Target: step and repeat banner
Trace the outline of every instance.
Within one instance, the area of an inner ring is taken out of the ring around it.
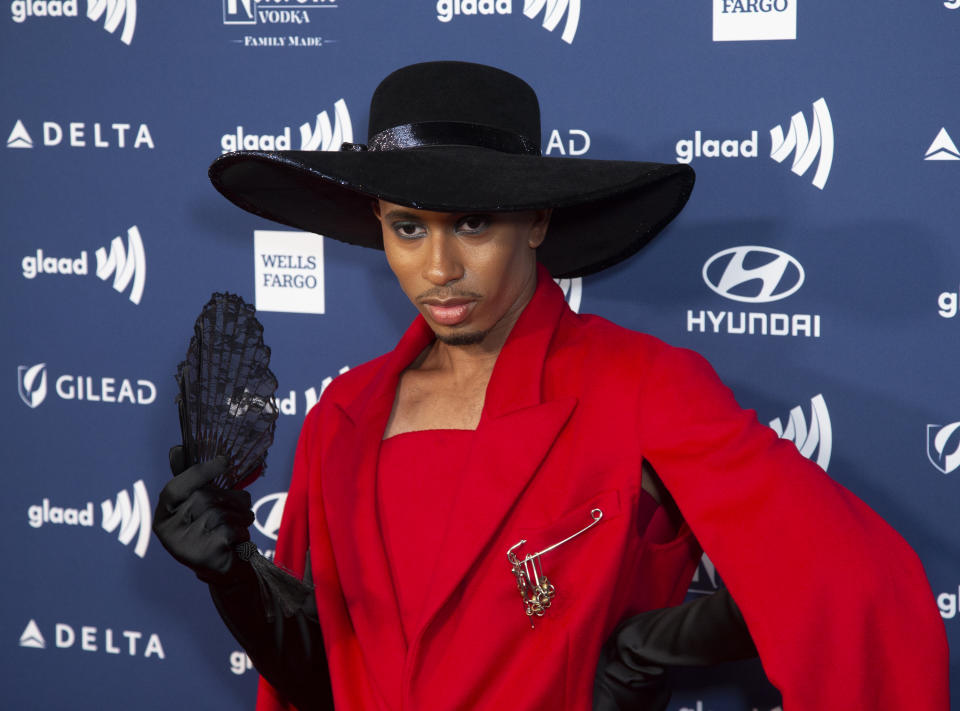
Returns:
[[[230,206],[207,182],[206,167],[219,153],[237,149],[336,150],[343,141],[365,141],[369,97],[379,80],[398,66],[429,59],[456,59],[494,64],[524,77],[540,94],[545,155],[690,163],[699,175],[689,206],[664,234],[631,260],[599,275],[561,282],[571,305],[708,356],[739,401],[887,519],[919,551],[954,650],[960,648],[960,535],[960,113],[960,0],[828,3],[811,0],[282,0],[6,0],[2,5],[0,102],[3,278],[5,470],[0,537],[6,569],[0,624],[5,708],[95,709],[252,708],[257,675],[214,611],[205,586],[168,556],[149,531],[155,498],[169,477],[166,449],[179,440],[173,373],[184,355],[195,318],[213,291],[232,291],[257,304],[279,381],[280,418],[266,476],[251,486],[256,522],[251,537],[271,555],[303,417],[337,375],[391,348],[414,315],[379,253],[279,227]],[[771,711],[781,704],[758,661],[674,676],[672,711]],[[706,594],[722,584],[720,573],[704,558],[689,594]],[[771,594],[806,581],[775,565],[763,571]],[[960,663],[953,651],[952,685],[960,688]]]

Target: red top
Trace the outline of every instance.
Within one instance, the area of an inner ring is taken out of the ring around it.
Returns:
[[[462,461],[470,446],[474,430],[441,429],[408,432],[390,437],[381,443],[377,471],[377,502],[380,525],[392,576],[404,634],[408,644],[417,627],[435,565],[439,541],[443,540],[449,522],[450,502],[454,500],[460,480],[456,463]]]

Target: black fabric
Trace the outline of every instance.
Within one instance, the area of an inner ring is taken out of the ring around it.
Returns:
[[[376,198],[416,208],[448,212],[509,211],[554,208],[546,239],[537,256],[554,277],[586,276],[626,259],[645,245],[679,213],[692,191],[695,176],[689,165],[547,157],[506,152],[468,142],[463,145],[432,145],[385,150],[355,150],[351,143],[342,151],[241,151],[223,155],[210,166],[209,176],[216,189],[241,208],[276,222],[362,246],[383,249],[380,228],[372,213],[371,202]],[[461,123],[522,136],[536,147],[540,142],[539,111],[535,94],[521,79],[493,67],[459,62],[430,62],[403,68],[388,77],[375,92],[371,108],[370,136],[400,126],[438,122]]]
[[[303,606],[292,612],[285,612],[269,582],[265,586],[249,566],[243,565],[244,573],[228,584],[210,584],[210,593],[219,614],[230,631],[246,652],[257,670],[283,698],[291,703],[300,711],[329,711],[334,708],[330,678],[314,595],[305,595]],[[305,577],[305,585],[309,586],[309,578]]]
[[[623,621],[605,643],[598,662],[594,688],[594,711],[661,711],[666,708],[671,694],[665,679],[665,667],[670,666],[703,666],[756,657],[757,652],[741,613],[725,587],[710,595],[698,598],[678,606],[649,611]]]

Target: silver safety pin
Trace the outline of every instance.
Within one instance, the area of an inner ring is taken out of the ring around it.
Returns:
[[[524,606],[525,613],[530,619],[532,629],[534,627],[533,616],[543,617],[556,594],[556,589],[544,573],[541,558],[544,554],[549,552],[577,537],[599,523],[603,516],[602,510],[594,507],[590,512],[592,522],[578,531],[538,552],[526,555],[521,561],[514,551],[527,542],[524,538],[506,551]]]

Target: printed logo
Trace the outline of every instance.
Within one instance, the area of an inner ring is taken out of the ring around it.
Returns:
[[[130,45],[134,37],[137,13],[136,0],[86,0],[86,16],[90,21],[99,22],[102,18],[104,30],[112,34],[123,24],[120,39],[125,45]],[[17,23],[24,23],[28,18],[45,17],[78,17],[78,0],[12,0],[11,5],[12,20]]]
[[[719,252],[708,258],[700,272],[703,280],[711,290],[727,299],[751,303],[767,303],[786,298],[796,292],[804,283],[805,273],[799,261],[784,252],[771,248],[753,245],[730,248]],[[803,336],[819,338],[821,334],[821,316],[817,314],[800,314],[698,310],[687,309],[687,332],[706,332],[709,325],[713,333],[785,336]]]
[[[122,293],[130,286],[128,297],[133,304],[139,304],[142,298],[145,284],[146,272],[145,252],[141,235],[137,226],[135,225],[127,229],[127,241],[125,247],[121,236],[114,237],[109,246],[109,251],[104,246],[95,250],[96,264],[95,276],[104,281],[113,280],[112,285],[115,291]],[[77,258],[47,256],[42,249],[37,249],[36,254],[23,257],[21,264],[22,276],[30,281],[40,274],[86,276],[89,272],[88,252],[84,249]]]
[[[252,661],[246,653],[242,650],[235,650],[229,655],[230,671],[236,675],[241,675],[248,671],[253,669]]]
[[[560,287],[563,292],[564,297],[572,311],[579,314],[582,294],[582,277],[577,277],[570,279],[556,279],[554,280]]]
[[[254,235],[255,265],[255,303],[258,311],[323,314],[325,310],[324,281],[323,238],[312,233],[268,230],[255,230]]]
[[[579,129],[569,129],[567,132],[568,137],[565,144],[558,128],[551,131],[547,145],[543,151],[544,155],[551,155],[556,154],[566,156],[578,156],[586,154],[589,150],[591,143],[590,135],[585,130]]]
[[[803,268],[797,260],[784,252],[772,248],[757,246],[740,246],[721,251],[712,256],[705,264],[702,271],[703,279],[711,289],[722,296],[736,301],[760,303],[776,301],[790,296],[800,288],[805,278]]]
[[[580,0],[524,0],[523,15],[529,19],[535,20],[543,12],[542,27],[551,33],[564,21],[561,33],[561,39],[568,44],[572,44],[578,27],[580,15]],[[436,6],[437,19],[441,22],[448,23],[456,16],[501,15],[509,15],[513,13],[513,0],[438,0]]]
[[[72,148],[114,148],[125,149],[156,148],[148,124],[140,123],[137,127],[135,135],[130,134],[134,124],[124,122],[102,123],[69,122],[65,124],[55,121],[43,121],[41,124],[42,146],[47,147],[68,146]],[[18,118],[7,139],[7,148],[34,148],[34,142],[22,120]]]
[[[22,647],[41,649],[46,649],[46,642],[37,625],[34,619],[30,619],[19,640],[19,645]]]
[[[335,376],[328,376],[322,380],[319,389],[312,387],[305,390],[303,394],[304,398],[304,407],[302,411],[305,416],[319,400],[323,393],[333,380]],[[288,415],[296,415],[298,411],[297,398],[297,394],[295,390],[290,390],[287,397],[278,397],[278,404],[281,414]],[[338,374],[342,374],[348,371],[350,367],[345,365],[339,369]]]
[[[542,25],[544,29],[553,32],[565,15],[566,19],[561,37],[564,42],[572,44],[578,27],[580,12],[580,0],[524,0],[523,14],[528,18],[535,19],[542,10],[544,14]]]
[[[337,0],[223,0],[222,22],[226,26],[232,26],[255,32],[260,28],[268,28],[280,25],[310,30],[309,34],[262,35],[246,34],[231,42],[248,47],[320,47],[334,41],[316,34],[314,29],[319,17],[315,10],[337,9],[339,6]]]
[[[947,425],[928,424],[926,429],[927,433],[927,453],[928,459],[937,470],[944,474],[950,474],[960,466],[960,422],[955,422]]]
[[[140,558],[144,558],[149,543],[152,519],[152,511],[146,487],[142,480],[137,480],[132,487],[132,498],[126,489],[121,490],[113,501],[106,499],[100,504],[101,518],[101,528],[108,533],[117,532],[117,537],[123,545],[128,546],[133,543],[133,551]],[[28,524],[33,528],[40,528],[46,524],[88,527],[95,527],[95,509],[93,501],[89,501],[82,508],[54,506],[48,498],[44,498],[41,503],[29,506],[27,512]]]
[[[150,405],[155,401],[157,392],[156,386],[152,381],[144,379],[133,380],[125,378],[88,376],[71,374],[62,374],[57,377],[54,383],[54,391],[61,400],[81,400],[114,404],[123,403],[142,405]],[[44,402],[47,392],[47,379],[46,362],[29,366],[18,365],[18,388],[21,399],[28,407],[35,408]]]
[[[796,40],[796,28],[797,0],[713,0],[713,41]]]
[[[45,400],[47,393],[47,375],[45,362],[31,366],[18,366],[18,392],[23,402],[30,408],[36,408]]]
[[[300,141],[299,150],[315,150],[338,151],[344,142],[353,142],[352,124],[346,102],[341,98],[334,103],[334,119],[332,123],[326,111],[318,113],[313,124],[306,122],[299,127]],[[237,126],[234,133],[223,135],[221,139],[221,152],[225,153],[238,150],[290,150],[292,129],[288,125],[278,134],[254,134],[247,132],[243,126]]]
[[[259,532],[270,539],[276,541],[288,492],[277,492],[260,498],[252,507],[255,517],[254,526]]]
[[[925,153],[924,160],[937,161],[956,161],[960,160],[960,152],[952,139],[943,126]],[[956,1],[960,4],[960,0]]]
[[[119,655],[125,651],[128,656],[142,656],[146,658],[154,657],[160,660],[167,658],[159,636],[154,633],[147,635],[140,631],[123,629],[119,634],[112,628],[101,629],[95,626],[79,626],[79,635],[74,626],[63,622],[59,622],[54,625],[53,637],[55,649],[70,649],[79,641],[79,648],[85,652],[100,652],[112,655]],[[20,646],[46,650],[46,643],[39,626],[34,619],[30,619],[20,639]],[[141,640],[146,637],[146,644],[141,646]]]
[[[791,169],[797,176],[803,176],[819,155],[819,161],[812,180],[813,185],[822,190],[826,184],[832,164],[834,151],[834,136],[831,117],[825,100],[821,98],[813,102],[812,131],[808,134],[807,124],[801,112],[797,112],[792,116],[788,132],[785,138],[782,129],[779,125],[771,129],[771,157],[780,164],[791,154],[795,153]]]
[[[786,135],[779,124],[769,131],[771,139],[770,158],[781,164],[792,154],[791,171],[799,176],[805,175],[815,160],[819,160],[811,182],[814,186],[823,190],[829,177],[834,155],[834,134],[832,121],[826,101],[822,97],[813,103],[812,119],[809,129],[802,112],[795,113],[792,117]],[[691,163],[694,158],[758,158],[759,130],[752,130],[748,138],[738,139],[703,138],[702,131],[696,130],[693,139],[682,139],[676,142],[676,161],[682,163]]]
[[[10,133],[7,140],[7,148],[33,148],[33,141],[22,122],[19,118]]]
[[[803,456],[817,463],[825,472],[828,468],[832,449],[832,429],[829,414],[822,393],[811,398],[811,413],[808,427],[802,408],[798,406],[791,409],[786,428],[778,417],[768,423],[780,438],[792,441]]]
[[[957,316],[958,310],[958,297],[960,297],[960,289],[956,292],[941,292],[938,298],[938,314],[943,318],[953,318]]]
[[[959,585],[957,593],[949,593],[945,592],[938,595],[937,600],[942,618],[947,619],[953,619],[957,616],[958,602],[958,597],[960,597],[960,587]]]
[[[944,0],[943,5],[948,9],[954,10],[960,8],[960,0]]]

